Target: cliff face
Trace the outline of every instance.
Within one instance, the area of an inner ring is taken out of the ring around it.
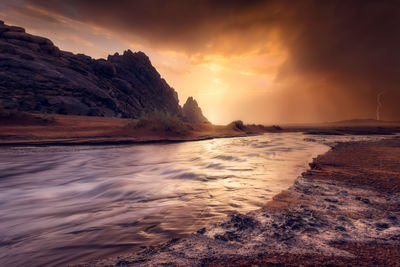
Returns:
[[[205,123],[209,122],[205,116],[204,118],[204,116],[201,109],[198,105],[197,101],[192,98],[194,97],[189,97],[186,102],[183,106],[182,111],[184,120],[188,122],[195,123]]]
[[[76,55],[59,49],[48,39],[26,33],[23,28],[6,25],[0,20],[0,107],[7,109],[15,109],[23,111],[31,111],[43,113],[54,113],[78,115],[129,117],[136,118],[145,113],[156,110],[182,115],[181,108],[178,103],[178,97],[176,91],[168,85],[152,65],[148,57],[142,52],[133,53],[129,50],[120,55],[117,53],[105,59],[95,60],[88,56],[81,54]]]

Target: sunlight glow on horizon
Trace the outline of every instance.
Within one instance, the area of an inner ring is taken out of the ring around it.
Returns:
[[[197,100],[205,115],[212,122],[216,124],[227,124],[234,120],[241,119],[249,122],[265,122],[268,118],[262,121],[258,118],[241,116],[246,107],[235,107],[240,100],[245,98],[254,97],[261,92],[273,90],[276,76],[279,68],[286,58],[285,51],[275,43],[269,42],[266,46],[269,52],[262,54],[258,51],[252,51],[242,56],[230,56],[219,54],[204,54],[199,57],[195,55],[189,55],[182,51],[154,48],[141,43],[140,37],[134,42],[131,35],[128,39],[97,26],[86,23],[78,22],[69,18],[53,15],[46,11],[30,6],[28,8],[61,22],[61,24],[49,24],[46,28],[42,27],[39,20],[21,13],[14,17],[12,13],[5,15],[6,23],[23,27],[32,34],[44,36],[50,39],[62,50],[86,54],[94,58],[107,58],[108,54],[121,53],[125,50],[142,51],[148,55],[152,63],[169,85],[177,91],[182,106],[188,97],[192,96]],[[222,45],[235,45],[226,41]],[[237,110],[232,112],[232,108]]]
[[[117,52],[121,54],[124,50],[141,51],[148,55],[153,65],[170,86],[177,91],[182,106],[190,95],[196,99],[207,118],[215,124],[227,124],[234,120],[242,120],[246,123],[278,124],[283,123],[303,123],[331,121],[370,117],[375,117],[377,93],[384,88],[387,92],[383,100],[382,119],[398,120],[400,112],[397,99],[400,95],[397,84],[397,30],[390,28],[398,18],[383,3],[364,3],[365,13],[353,13],[353,4],[338,4],[329,1],[316,5],[298,2],[289,4],[279,1],[271,1],[248,3],[199,3],[199,8],[193,8],[189,2],[183,1],[177,5],[166,2],[161,13],[148,2],[122,1],[120,5],[101,0],[96,6],[87,1],[73,1],[69,2],[22,0],[5,0],[0,2],[0,17],[6,24],[24,27],[28,33],[50,38],[61,50],[85,54],[94,58],[104,58]],[[373,20],[377,27],[370,28],[371,34],[366,35],[364,31],[370,24]],[[335,10],[344,18],[339,21],[331,10]],[[358,38],[365,38],[365,42],[359,43]]]

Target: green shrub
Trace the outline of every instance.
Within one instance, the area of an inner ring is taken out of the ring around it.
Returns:
[[[246,130],[246,126],[242,123],[244,122],[240,120],[235,120],[237,121],[234,121],[229,124],[233,129],[238,131],[242,131]]]
[[[129,126],[133,126],[135,128],[149,128],[153,131],[162,131],[170,133],[186,133],[189,129],[185,123],[176,115],[171,114],[167,112],[163,112],[156,110],[152,112],[144,115],[139,118],[137,122],[133,122],[129,123]]]

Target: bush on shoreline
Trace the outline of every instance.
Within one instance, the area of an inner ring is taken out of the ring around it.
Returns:
[[[138,129],[141,128],[149,128],[153,131],[161,131],[169,133],[181,134],[189,132],[189,127],[176,115],[172,114],[168,112],[163,112],[156,110],[152,112],[144,115],[143,115],[135,122],[131,122],[128,126]]]
[[[273,125],[272,128],[279,131],[282,131],[282,128],[278,125]]]
[[[234,130],[238,131],[242,131],[246,130],[247,127],[244,125],[243,121],[239,120],[237,120],[232,122],[228,125],[231,126]]]

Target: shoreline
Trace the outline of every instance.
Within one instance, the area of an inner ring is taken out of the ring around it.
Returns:
[[[150,139],[136,139],[135,137],[129,138],[92,138],[94,139],[78,138],[74,139],[52,140],[29,141],[24,140],[20,142],[0,142],[0,147],[20,147],[33,146],[37,147],[52,146],[95,146],[118,145],[128,145],[132,144],[136,145],[145,144],[167,144],[172,143],[191,142],[207,140],[222,138],[233,138],[240,137],[255,136],[263,133],[253,133],[245,134],[241,133],[241,134],[207,136],[203,136],[191,138],[180,138]]]
[[[232,125],[221,126],[208,123],[184,123],[188,130],[182,133],[178,132],[164,130],[154,130],[151,126],[142,128],[134,128],[135,120],[123,118],[93,117],[65,115],[52,115],[52,116],[24,113],[17,113],[23,119],[0,122],[3,123],[0,128],[0,147],[43,146],[100,145],[115,145],[138,144],[161,143],[171,143],[207,140],[217,138],[224,138],[241,137],[261,134],[265,132],[265,129],[258,126],[247,126],[242,129],[238,129]]]
[[[357,125],[338,124],[334,125],[325,124],[302,126],[289,126],[282,128],[278,126],[244,125],[238,128],[234,123],[227,125],[215,125],[207,123],[185,123],[188,130],[184,132],[154,130],[151,126],[143,128],[134,127],[136,120],[124,118],[94,117],[53,114],[35,114],[19,112],[14,114],[16,118],[0,118],[0,147],[43,146],[108,145],[116,145],[183,142],[207,140],[217,138],[224,138],[241,137],[271,133],[303,132],[306,136],[319,135],[392,135],[400,132],[400,123],[379,122],[376,126],[363,124]]]
[[[393,138],[385,140],[368,142],[353,142],[339,143],[324,154],[319,156],[310,163],[310,169],[297,178],[291,187],[277,195],[260,210],[244,214],[235,214],[229,217],[225,221],[207,229],[203,228],[191,236],[183,239],[173,240],[155,247],[147,248],[139,253],[95,261],[75,266],[102,266],[106,265],[143,266],[167,264],[178,265],[224,266],[251,265],[278,265],[286,266],[302,264],[307,265],[327,265],[332,264],[341,265],[364,266],[372,264],[397,266],[400,253],[400,138]]]

